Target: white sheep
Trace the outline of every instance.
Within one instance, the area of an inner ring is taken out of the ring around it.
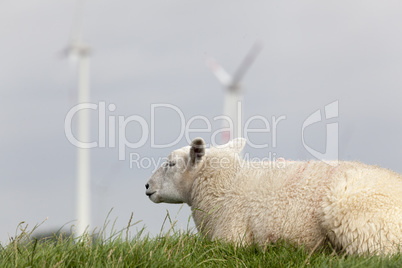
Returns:
[[[245,139],[236,139],[221,147],[205,149],[205,142],[200,138],[193,140],[191,145],[172,152],[168,157],[168,161],[153,174],[146,185],[146,194],[154,203],[186,203],[191,207],[193,218],[199,232],[211,239],[220,239],[244,244],[257,243],[261,245],[281,239],[312,249],[329,242],[335,247],[350,253],[386,254],[399,252],[402,242],[402,176],[392,171],[375,166],[371,166],[356,162],[340,162],[335,167],[319,161],[302,162],[298,161],[250,162],[241,160],[239,154],[245,144]]]

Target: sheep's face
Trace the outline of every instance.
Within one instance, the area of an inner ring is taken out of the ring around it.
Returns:
[[[146,185],[146,194],[153,202],[158,203],[162,202],[169,203],[190,203],[191,187],[195,176],[202,164],[202,159],[205,154],[205,144],[203,140],[199,138],[192,141],[191,146],[187,146],[173,152],[168,156],[167,160],[150,178]]]
[[[195,138],[190,145],[174,151],[168,156],[167,160],[151,177],[145,186],[146,188],[146,194],[153,202],[158,203],[164,202],[167,203],[186,203],[191,205],[191,191],[193,183],[205,160],[205,155],[206,153],[204,140],[200,138]],[[238,154],[243,148],[246,142],[245,139],[239,138],[240,139],[235,139],[224,145],[208,150],[218,150],[225,153],[214,154],[217,159],[218,158],[229,153],[229,155]]]

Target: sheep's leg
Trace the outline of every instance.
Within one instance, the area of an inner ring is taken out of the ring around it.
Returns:
[[[246,224],[243,224],[239,221],[221,221],[216,227],[215,231],[212,237],[212,239],[216,239],[234,243],[237,245],[245,246],[246,245],[250,245],[253,241],[252,237],[252,233],[246,228]]]

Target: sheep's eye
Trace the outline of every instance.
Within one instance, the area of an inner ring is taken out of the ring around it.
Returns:
[[[176,162],[171,161],[169,162],[168,163],[169,167],[172,167],[176,165]]]
[[[176,165],[176,162],[170,161],[166,162],[163,164],[163,166],[166,171],[168,167],[172,167]]]

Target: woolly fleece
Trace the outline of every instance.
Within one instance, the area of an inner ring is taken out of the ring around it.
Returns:
[[[392,171],[376,166],[371,166],[356,162],[337,162],[333,166],[319,161],[310,161],[306,162],[281,160],[274,162],[249,162],[241,160],[239,154],[245,143],[244,139],[234,140],[224,146],[205,150],[204,140],[196,138],[191,145],[172,152],[168,158],[168,162],[156,171],[147,184],[147,194],[153,202],[186,203],[191,206],[193,219],[199,231],[211,239],[220,239],[247,244],[255,242],[261,245],[283,239],[312,249],[330,242],[334,247],[345,250],[348,254],[386,254],[399,252],[402,242],[402,176]]]

